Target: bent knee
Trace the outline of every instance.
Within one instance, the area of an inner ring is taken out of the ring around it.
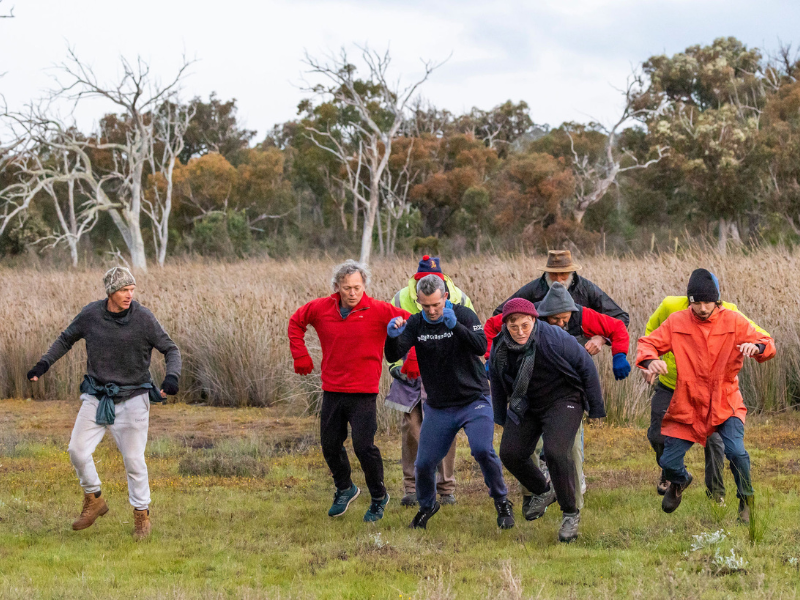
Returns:
[[[84,449],[76,447],[70,446],[68,449],[70,460],[73,465],[84,465],[92,460],[92,453]]]
[[[492,447],[485,448],[477,448],[472,450],[471,454],[476,461],[480,463],[486,461],[493,459],[496,455]]]

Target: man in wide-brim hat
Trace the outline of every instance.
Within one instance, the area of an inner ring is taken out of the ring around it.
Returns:
[[[534,303],[541,302],[554,282],[559,282],[566,288],[576,304],[589,308],[597,312],[619,319],[624,322],[627,328],[629,321],[629,314],[621,309],[612,298],[596,285],[584,277],[578,275],[577,271],[581,269],[580,265],[574,263],[570,250],[550,250],[548,254],[546,265],[542,269],[543,273],[540,277],[523,286],[494,310],[493,315],[502,314],[505,303],[512,298],[523,298]]]

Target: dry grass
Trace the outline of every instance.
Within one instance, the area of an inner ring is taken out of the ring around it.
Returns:
[[[181,348],[185,365],[180,399],[224,406],[260,406],[284,403],[288,411],[298,414],[314,412],[319,396],[319,377],[301,378],[293,373],[286,335],[287,321],[300,304],[329,292],[328,283],[334,260],[300,260],[294,262],[261,260],[232,263],[179,263],[138,276],[138,300],[153,310]],[[724,257],[702,252],[646,256],[642,258],[584,257],[582,273],[601,286],[631,314],[632,348],[648,317],[665,295],[683,293],[690,271],[701,265],[715,272],[722,282],[723,298],[734,303],[776,337],[779,353],[775,360],[761,366],[747,364],[741,377],[746,400],[755,408],[779,411],[796,402],[800,393],[800,338],[797,325],[797,299],[800,295],[800,272],[795,254],[768,248],[749,255],[735,254]],[[43,271],[0,268],[0,397],[73,398],[83,373],[84,355],[81,343],[35,386],[26,381],[25,374],[83,305],[102,296],[101,271]],[[484,256],[445,261],[446,270],[472,299],[482,319],[490,315],[493,307],[541,271],[542,256]],[[603,380],[610,421],[628,422],[640,419],[648,411],[649,391],[636,374],[621,383],[611,377],[610,358],[606,353],[597,361]],[[409,274],[416,269],[416,259],[411,258],[375,261],[371,296],[388,299],[407,282]],[[311,329],[307,341],[318,366],[319,345]],[[392,411],[381,412],[382,427],[392,427],[397,415]],[[163,361],[156,358],[152,372],[158,381],[163,374]]]

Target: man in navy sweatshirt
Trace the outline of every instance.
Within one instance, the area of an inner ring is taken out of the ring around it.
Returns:
[[[495,500],[498,526],[505,530],[514,526],[511,503],[507,499],[507,490],[502,473],[502,465],[493,447],[494,426],[492,405],[488,395],[489,390],[481,357],[486,350],[487,343],[480,320],[472,310],[449,302],[443,280],[433,274],[420,279],[417,285],[417,297],[423,311],[408,318],[396,317],[388,324],[384,355],[390,363],[399,360],[413,347],[416,351],[422,381],[427,393],[416,461],[416,482],[419,511],[411,523],[410,528],[426,528],[427,522],[441,508],[436,499],[436,468],[446,455],[459,430],[464,429],[473,455],[480,466],[491,497]]]

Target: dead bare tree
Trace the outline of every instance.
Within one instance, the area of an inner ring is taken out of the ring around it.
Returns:
[[[354,110],[358,116],[358,120],[351,122],[353,136],[347,140],[329,127],[325,130],[309,127],[309,136],[316,145],[334,155],[345,166],[347,186],[356,203],[365,209],[360,256],[361,262],[368,263],[372,252],[372,240],[381,197],[381,180],[389,159],[392,142],[406,117],[406,108],[418,89],[441,64],[423,60],[424,75],[411,85],[401,88],[400,84],[389,81],[390,56],[388,50],[383,55],[364,47],[358,48],[368,71],[366,80],[357,80],[357,70],[349,61],[344,48],[339,55],[328,55],[323,62],[305,53],[305,62],[313,73],[328,81],[328,85],[316,85],[309,89]],[[388,115],[388,119],[378,119],[376,111]]]
[[[64,128],[59,121],[47,117],[41,108],[31,107],[24,113],[7,113],[2,116],[6,126],[14,133],[15,145],[7,166],[13,174],[13,183],[0,191],[0,235],[15,221],[24,218],[32,203],[38,197],[49,197],[53,204],[60,228],[49,235],[34,241],[52,248],[64,242],[69,248],[73,266],[77,266],[78,258],[77,248],[81,237],[92,229],[100,212],[117,210],[104,188],[115,178],[113,174],[98,178],[89,153],[90,143],[73,128]],[[59,194],[56,186],[66,186],[66,196]]]
[[[149,150],[147,156],[150,169],[150,186],[143,200],[143,210],[151,220],[153,238],[157,262],[160,267],[164,267],[169,237],[169,220],[171,212],[174,186],[173,177],[176,162],[185,145],[184,135],[196,111],[193,107],[169,102],[165,102],[152,116],[152,134],[149,138]]]
[[[112,153],[117,183],[116,200],[118,206],[107,209],[127,246],[133,268],[147,270],[147,262],[141,224],[144,194],[144,171],[149,159],[154,133],[153,116],[162,104],[172,100],[186,71],[192,63],[184,58],[175,76],[166,84],[160,84],[151,74],[149,65],[139,57],[134,64],[121,57],[122,77],[116,82],[101,82],[90,66],[80,60],[73,49],[68,50],[68,59],[59,66],[61,79],[59,87],[52,94],[53,98],[65,98],[78,105],[83,99],[100,98],[110,102],[124,114],[125,140],[110,141],[105,131],[100,133],[94,147]]]
[[[610,128],[595,122],[594,125],[607,136],[602,155],[594,161],[589,155],[581,155],[576,151],[572,134],[567,130],[573,156],[572,168],[576,183],[575,204],[572,212],[577,222],[581,222],[588,208],[602,199],[612,185],[616,184],[618,175],[629,171],[648,168],[669,154],[669,146],[659,145],[656,149],[657,156],[642,163],[632,153],[625,151],[620,154],[617,148],[617,134],[624,125],[634,119],[642,120],[657,114],[662,108],[639,107],[637,101],[643,95],[644,77],[639,73],[634,73],[628,79],[626,88],[623,93],[625,97],[625,105],[620,117]],[[632,163],[622,167],[622,161],[626,156]]]

